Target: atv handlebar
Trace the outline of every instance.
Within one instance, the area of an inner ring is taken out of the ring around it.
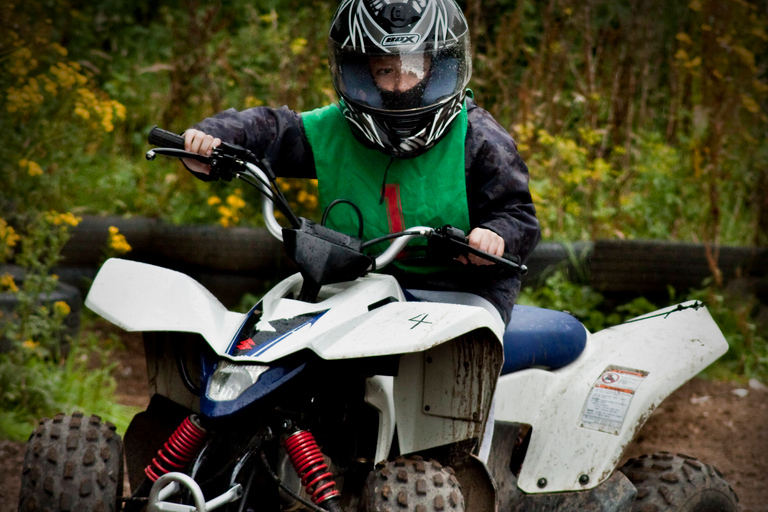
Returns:
[[[183,137],[155,126],[149,131],[148,142],[159,147],[146,153],[146,159],[153,160],[158,153],[169,157],[193,159],[211,166],[213,176],[229,181],[233,178],[238,178],[259,190],[263,197],[262,208],[263,217],[267,228],[274,237],[283,242],[283,228],[276,219],[274,210],[276,201],[279,208],[287,217],[295,229],[303,223],[293,212],[275,183],[275,177],[266,161],[258,162],[267,167],[266,171],[256,164],[257,160],[253,154],[241,147],[225,143],[214,149],[210,157],[184,151],[185,141]],[[449,226],[438,228],[417,226],[398,233],[392,234],[364,243],[363,248],[383,240],[392,240],[391,245],[374,260],[368,270],[373,270],[384,267],[393,261],[409,242],[415,238],[435,239],[446,252],[454,256],[461,254],[471,253],[507,268],[526,274],[528,268],[520,262],[519,257],[507,254],[501,257],[471,247],[462,231]]]
[[[184,150],[185,148],[185,141],[184,137],[169,131],[161,129],[155,126],[150,131],[148,137],[149,144],[165,148],[179,149]]]

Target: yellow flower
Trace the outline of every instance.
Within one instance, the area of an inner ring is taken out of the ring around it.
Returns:
[[[207,201],[208,205],[213,206],[221,203],[221,199],[219,197],[215,196],[210,196]]]
[[[59,226],[66,224],[73,227],[77,226],[82,219],[69,212],[65,213],[59,214],[54,211],[50,211],[47,216],[47,221],[54,225]]]
[[[87,120],[90,118],[90,112],[84,108],[80,106],[77,106],[74,110],[75,114],[84,119]]]
[[[112,100],[111,104],[115,111],[117,118],[121,120],[125,120],[126,114],[127,111],[125,106],[117,101],[113,100]]]
[[[681,32],[675,35],[677,40],[686,44],[691,45],[694,43],[688,34],[683,32]]]
[[[43,174],[43,172],[41,168],[37,163],[33,161],[29,161],[28,166],[28,174],[33,177],[38,176]]]
[[[118,228],[114,226],[109,226],[109,247],[119,254],[124,254],[131,251],[132,247],[128,243],[124,235],[120,234]]]
[[[257,98],[253,96],[247,96],[245,100],[245,108],[249,108],[261,106],[264,104],[263,100]]]
[[[267,14],[259,16],[260,20],[266,23],[271,23],[275,24],[277,22],[278,16],[276,11],[272,10],[269,14]]]
[[[81,217],[78,217],[71,213],[68,212],[63,214],[62,215],[63,222],[73,227],[76,227],[82,219]]]
[[[735,53],[738,54],[744,64],[745,64],[751,68],[754,68],[755,64],[755,59],[754,54],[744,47],[739,45],[734,45],[732,48]]]
[[[50,45],[51,49],[52,49],[58,53],[63,56],[66,56],[68,53],[67,49],[63,47],[57,43],[53,43]]]
[[[35,342],[31,339],[28,339],[22,343],[22,346],[26,349],[32,350],[36,348],[40,345],[39,342]]]
[[[700,56],[697,56],[697,57],[690,61],[686,63],[685,62],[685,67],[689,68],[693,68],[697,67],[701,64],[702,60]]]
[[[307,44],[307,40],[303,38],[296,38],[291,42],[290,46],[291,52],[295,55],[301,53]]]
[[[54,303],[54,311],[59,315],[63,317],[69,315],[71,311],[70,306],[64,301],[58,301]]]
[[[11,226],[10,227],[4,219],[0,218],[0,262],[4,261],[12,255],[12,248],[15,247],[20,239],[20,237]]]
[[[741,97],[742,101],[742,105],[750,112],[754,114],[760,112],[760,106],[752,97],[747,94],[742,94]]]
[[[44,89],[53,96],[57,96],[58,88],[57,84],[44,75],[40,75],[38,78],[45,84]]]
[[[0,291],[9,291],[15,293],[19,291],[17,286],[14,281],[13,276],[6,273],[0,277]]]
[[[236,195],[229,195],[226,200],[227,204],[234,210],[243,208],[246,204],[244,200],[240,197]]]

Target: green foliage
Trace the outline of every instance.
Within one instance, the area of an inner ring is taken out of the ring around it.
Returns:
[[[766,57],[768,18],[759,3],[742,0],[697,0],[682,3],[653,0],[642,2],[600,0],[586,3],[530,1],[485,3],[469,0],[465,4],[475,48],[473,88],[480,100],[519,139],[521,153],[530,167],[534,192],[548,238],[573,240],[599,237],[660,238],[746,245],[767,243],[768,209],[755,190],[768,187],[766,151],[755,149],[768,147]]]
[[[35,215],[29,219],[21,237],[20,248],[13,260],[26,271],[26,276],[20,289],[11,279],[5,285],[16,298],[17,303],[10,320],[3,318],[0,327],[0,335],[14,342],[16,349],[26,348],[33,349],[44,358],[58,358],[58,344],[62,341],[63,321],[71,310],[65,302],[56,302],[51,306],[46,304],[45,299],[57,288],[57,278],[49,273],[58,260],[60,253],[69,236],[68,227],[77,224],[77,218],[69,214],[48,213]]]
[[[98,415],[116,425],[121,433],[125,431],[133,415],[137,412],[136,408],[119,405],[115,399],[116,383],[112,374],[113,365],[107,363],[107,357],[111,350],[119,347],[116,339],[101,340],[92,334],[83,334],[80,338],[72,341],[67,356],[58,360],[41,356],[35,349],[31,354],[27,348],[5,354],[0,354],[0,405],[4,413],[0,417],[0,438],[25,441],[41,417],[50,417],[59,412],[71,413],[78,410]]]
[[[583,323],[590,332],[595,332],[658,309],[655,305],[642,297],[637,298],[626,304],[621,305],[613,309],[607,308],[605,299],[603,295],[586,284],[579,284],[576,280],[569,277],[567,271],[557,270],[545,278],[543,285],[535,288],[527,287],[522,290],[517,302],[519,304],[569,312]]]
[[[724,290],[710,286],[704,289],[690,292],[688,298],[704,302],[713,318],[722,331],[729,343],[729,350],[716,364],[705,370],[705,374],[716,378],[745,380],[756,378],[762,382],[768,382],[768,337],[765,333],[765,326],[759,330],[757,321],[759,302],[755,296],[742,290]]]
[[[6,141],[0,148],[0,171],[3,177],[3,191],[0,197],[0,211],[4,216],[36,210],[61,209],[62,197],[58,191],[77,171],[69,165],[73,155],[95,151],[98,146],[111,141],[115,123],[125,117],[125,107],[110,97],[94,83],[94,72],[83,63],[74,60],[62,43],[62,35],[53,20],[63,3],[55,2],[53,6],[44,6],[36,2],[22,2],[6,6],[0,12],[0,24],[7,29],[0,32],[0,121]]]
[[[578,279],[571,278],[565,270],[556,270],[548,276],[541,287],[525,287],[518,298],[518,304],[540,307],[569,312],[581,321],[590,332],[598,331],[665,307],[689,300],[697,300],[703,302],[722,332],[729,344],[728,352],[704,371],[704,375],[722,380],[745,380],[756,378],[763,382],[768,382],[768,339],[758,327],[757,320],[759,302],[755,296],[745,291],[724,291],[711,284],[701,289],[689,291],[687,295],[678,299],[674,290],[670,290],[669,301],[663,304],[655,305],[642,296],[614,308],[608,307],[604,295],[585,284],[579,284]]]
[[[47,299],[57,286],[57,278],[49,273],[58,260],[61,250],[69,237],[68,228],[79,221],[74,215],[49,213],[31,216],[19,235],[14,233],[12,248],[16,251],[14,261],[26,271],[23,282],[18,286],[8,273],[0,278],[0,292],[16,298],[16,308],[0,315],[0,339],[10,343],[9,351],[0,354],[0,408],[4,412],[0,419],[0,437],[21,440],[27,437],[41,417],[53,415],[61,411],[86,410],[101,415],[125,430],[133,411],[114,402],[116,384],[111,374],[112,365],[108,364],[109,353],[118,346],[117,338],[102,339],[91,333],[74,339],[65,333],[65,320],[72,310],[65,301],[53,302]]]
[[[601,238],[658,238],[746,245],[767,243],[768,209],[759,191],[768,186],[766,47],[766,15],[746,0],[698,0],[683,4],[652,0],[641,2],[599,0],[585,4],[536,0],[487,2],[461,1],[470,23],[474,52],[473,87],[480,102],[516,137],[531,174],[531,185],[547,239],[578,240]],[[307,110],[335,101],[326,63],[326,34],[336,1],[235,1],[222,4],[130,2],[119,0],[89,4],[58,0],[42,6],[39,2],[15,3],[0,15],[9,27],[11,19],[24,21],[0,37],[2,102],[0,121],[14,138],[0,150],[5,173],[15,178],[0,205],[5,214],[42,205],[62,211],[158,216],[175,222],[196,223],[222,222],[221,205],[206,203],[214,195],[225,203],[224,185],[198,183],[175,163],[143,162],[147,131],[155,123],[179,132],[201,119],[227,108],[241,109],[261,105]],[[316,184],[285,181],[285,188],[304,214],[316,214]],[[249,195],[238,219],[245,224],[259,225],[260,216]],[[29,87],[26,111],[18,105],[22,88]],[[68,89],[59,82],[68,76],[77,83]],[[50,65],[68,68],[53,75]]]

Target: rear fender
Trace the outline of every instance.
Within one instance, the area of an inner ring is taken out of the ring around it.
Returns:
[[[653,411],[667,396],[726,352],[729,345],[705,307],[694,308],[694,301],[650,314],[630,322],[604,330],[590,336],[584,351],[574,363],[554,371],[528,369],[502,376],[499,380],[495,411],[496,420],[529,424],[533,427],[530,443],[517,484],[526,493],[570,491],[593,488],[610,476],[628,445]]]

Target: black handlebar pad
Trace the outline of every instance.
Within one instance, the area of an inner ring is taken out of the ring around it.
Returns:
[[[155,126],[150,131],[148,138],[148,142],[153,145],[160,147],[180,149],[183,150],[185,147],[185,139],[181,136],[169,131],[161,129]]]

